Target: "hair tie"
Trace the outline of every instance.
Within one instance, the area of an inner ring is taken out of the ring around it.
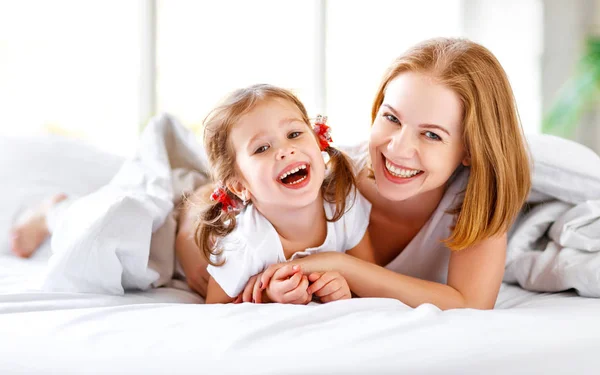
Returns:
[[[223,212],[229,212],[235,209],[236,207],[235,201],[230,197],[226,190],[226,186],[219,184],[214,190],[210,197],[211,201],[215,201],[222,204],[222,208],[221,208]]]
[[[318,115],[315,122],[313,129],[318,138],[321,151],[325,151],[326,149],[330,147],[330,142],[333,141],[331,137],[331,131],[330,127],[326,124],[327,120],[327,116]]]

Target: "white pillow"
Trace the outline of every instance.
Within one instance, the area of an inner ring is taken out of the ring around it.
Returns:
[[[554,136],[542,134],[528,134],[527,139],[533,159],[532,185],[534,190],[569,203],[576,204],[589,200],[600,199],[600,158],[595,152],[583,145],[572,141]]]
[[[60,136],[47,135],[43,136],[0,137],[0,253],[9,252],[8,239],[8,232],[17,214],[26,208],[37,204],[42,199],[52,194],[62,192],[72,196],[79,196],[90,193],[108,182],[117,171],[123,161],[121,157],[103,152],[82,141],[70,139]]]

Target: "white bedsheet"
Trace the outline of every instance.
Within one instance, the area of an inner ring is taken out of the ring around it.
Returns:
[[[454,310],[443,312],[429,304],[412,309],[392,299],[357,299],[321,305],[298,306],[286,305],[204,305],[191,293],[173,288],[162,288],[116,296],[64,293],[39,293],[23,291],[23,283],[42,269],[48,253],[40,252],[33,261],[23,261],[4,253],[0,257],[0,373],[87,374],[243,373],[248,374],[332,374],[438,373],[451,374],[561,373],[596,374],[600,368],[600,300],[581,297],[571,294],[539,294],[504,284],[494,311]]]

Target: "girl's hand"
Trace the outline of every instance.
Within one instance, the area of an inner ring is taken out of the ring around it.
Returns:
[[[259,272],[259,274],[252,276],[248,281],[243,291],[234,301],[234,303],[250,302],[257,303],[262,303],[263,301],[261,290],[260,288],[261,284],[260,276],[263,274]]]
[[[335,271],[329,271],[322,273],[318,272],[312,273],[308,276],[309,281],[312,283],[307,290],[308,293],[317,295],[323,303],[346,299],[351,299],[351,294],[350,289],[346,280],[342,275]]]
[[[330,251],[332,252],[325,252],[311,255],[303,258],[288,262],[274,264],[266,268],[260,276],[260,282],[262,282],[262,289],[269,285],[271,279],[280,269],[289,265],[294,266],[298,266],[304,274],[308,275],[315,272],[322,272],[330,271],[339,267],[342,266],[342,263],[347,255],[343,253],[336,252]],[[257,298],[255,294],[253,298]]]
[[[289,264],[286,264],[277,270],[266,287],[266,294],[270,301],[279,303],[296,304],[308,304],[312,299],[312,294],[307,292],[309,285],[308,277],[302,274],[302,272],[299,266],[293,266]]]
[[[312,300],[312,296],[306,293],[308,286],[308,277],[303,276],[299,267],[295,268],[288,264],[283,263],[277,269],[278,272],[273,272],[274,276],[270,278],[269,284],[266,288],[262,288],[261,273],[250,278],[243,291],[234,301],[234,303],[251,302],[255,303],[272,302],[299,304],[306,304]]]

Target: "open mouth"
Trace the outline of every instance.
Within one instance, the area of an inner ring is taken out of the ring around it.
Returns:
[[[288,187],[299,187],[309,180],[310,166],[306,163],[298,163],[287,168],[278,178],[279,182]]]
[[[390,162],[386,157],[382,155],[384,163],[384,168],[387,173],[394,178],[401,179],[406,179],[406,180],[414,178],[424,173],[424,171],[417,169],[413,169],[399,166]]]

